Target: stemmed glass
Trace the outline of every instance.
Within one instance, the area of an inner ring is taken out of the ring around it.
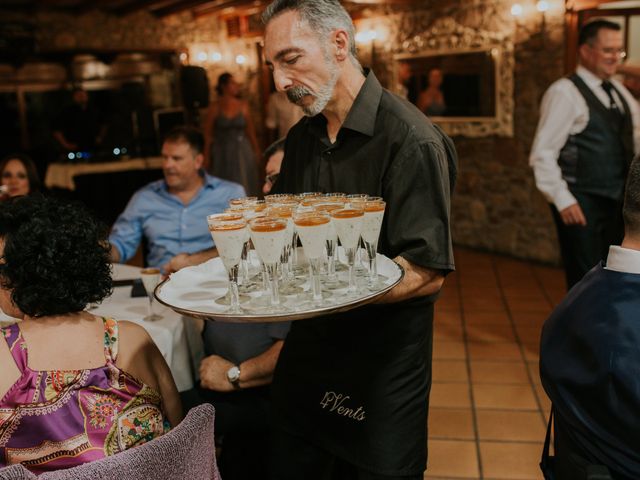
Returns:
[[[327,230],[326,241],[327,263],[327,278],[325,284],[326,287],[331,290],[343,288],[348,285],[339,280],[336,271],[336,264],[338,240],[337,232],[334,225],[333,219],[331,219]],[[333,211],[343,208],[344,204],[342,203],[337,199],[331,199],[331,204],[330,202],[318,204],[314,206],[316,211],[323,212],[328,215]]]
[[[224,213],[214,214],[207,216],[207,220],[214,244],[217,245],[214,235],[214,225],[215,225],[221,222],[231,222],[245,219],[244,218],[242,210],[232,210]],[[248,277],[248,272],[245,276],[243,273],[243,267],[246,267],[246,258],[245,251],[248,247],[249,243],[249,236],[248,229],[244,228],[244,241],[239,268],[239,276],[241,279],[244,286],[249,282]],[[224,296],[215,299],[215,303],[222,305],[231,305],[230,294],[229,289]],[[240,303],[248,301],[249,297],[245,295],[239,294],[239,299]],[[240,290],[240,286],[238,286],[239,292]]]
[[[322,296],[320,280],[320,265],[322,261],[327,234],[330,223],[330,217],[325,213],[317,211],[302,211],[295,214],[294,219],[306,256],[309,261],[311,272],[310,284],[311,282],[312,301],[314,305],[318,305],[322,304]]]
[[[361,202],[354,202],[353,205],[364,210],[364,216],[362,225],[361,236],[368,257],[369,263],[368,288],[375,289],[379,282],[380,278],[377,272],[377,246],[385,210],[386,203],[380,198],[370,198]]]
[[[238,270],[243,247],[247,233],[246,231],[247,223],[244,218],[231,215],[221,214],[208,216],[209,228],[221,259],[227,271],[229,283],[228,291],[229,295],[229,308],[226,310],[231,313],[241,313],[239,293],[238,290]]]
[[[348,295],[354,295],[357,291],[354,267],[355,261],[355,257],[359,242],[364,214],[364,210],[353,208],[342,208],[331,212],[330,214],[336,229],[338,236],[346,254],[349,271],[349,284],[347,290]]]
[[[270,285],[270,302],[271,308],[266,309],[274,313],[281,310],[281,302],[279,294],[277,273],[280,257],[284,247],[287,233],[287,219],[266,216],[252,219],[249,223],[249,227],[252,241],[256,250],[264,265],[268,275],[268,282]]]
[[[282,287],[279,293],[287,295],[294,294],[301,292],[301,288],[295,285],[295,277],[292,268],[291,261],[292,245],[294,237],[295,227],[293,219],[294,204],[273,204],[267,211],[267,215],[283,219],[287,221],[287,225],[285,237],[285,244],[282,251],[281,257]]]
[[[154,291],[159,282],[162,274],[158,268],[145,268],[140,271],[140,276],[149,300],[148,309],[148,315],[142,319],[146,321],[152,321],[160,319],[162,317],[154,312],[153,309]]]

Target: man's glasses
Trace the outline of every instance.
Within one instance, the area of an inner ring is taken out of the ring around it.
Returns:
[[[599,51],[604,54],[610,56],[614,56],[612,55],[618,56],[621,58],[625,58],[627,54],[627,53],[624,49],[618,48],[609,47],[603,48],[598,46],[592,45],[591,44],[591,48],[595,50]]]
[[[272,184],[274,184],[278,178],[279,176],[279,174],[277,173],[273,173],[275,174],[266,175],[265,180],[265,182]]]

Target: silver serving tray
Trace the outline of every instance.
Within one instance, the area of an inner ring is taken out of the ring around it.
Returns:
[[[387,277],[378,289],[372,291],[364,290],[357,296],[339,303],[318,307],[274,313],[256,313],[244,312],[240,314],[226,312],[227,306],[217,304],[214,300],[224,295],[227,290],[227,276],[226,271],[220,259],[216,258],[195,267],[187,267],[173,274],[157,286],[154,293],[156,299],[179,314],[205,320],[237,323],[260,322],[277,322],[306,319],[350,310],[375,301],[399,283],[404,276],[404,269],[392,260],[378,253],[378,273]],[[284,295],[289,307],[297,305],[296,295]],[[347,272],[339,272],[340,280],[346,280]],[[250,293],[250,297],[259,297],[260,293]],[[309,288],[308,283],[302,286],[306,292]],[[345,290],[336,290],[336,296]]]

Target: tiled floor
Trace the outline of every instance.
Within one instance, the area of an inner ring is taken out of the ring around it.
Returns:
[[[538,466],[550,403],[540,385],[537,366],[539,334],[544,320],[565,293],[564,278],[560,269],[546,267],[499,256],[458,249],[456,253],[457,271],[447,278],[442,296],[436,305],[434,333],[433,376],[429,418],[429,461],[425,479],[477,479],[490,480],[542,479]]]

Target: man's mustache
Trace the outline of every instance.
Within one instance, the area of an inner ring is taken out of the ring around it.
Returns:
[[[301,86],[295,86],[286,90],[286,94],[290,102],[296,104],[304,97],[308,95],[314,95],[307,87]]]

